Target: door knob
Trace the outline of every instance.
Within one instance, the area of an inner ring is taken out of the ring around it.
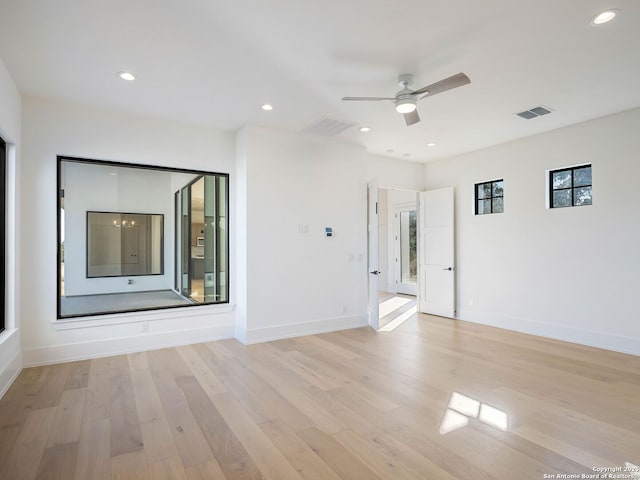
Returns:
[[[443,270],[447,271],[451,271],[454,269],[451,267],[447,267],[449,268],[444,268]]]
[[[383,272],[381,272],[377,270],[373,270],[375,271],[371,271],[370,273],[376,275],[378,275]]]

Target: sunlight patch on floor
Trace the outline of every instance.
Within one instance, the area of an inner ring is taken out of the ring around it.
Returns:
[[[380,332],[390,332],[394,330],[401,325],[407,320],[417,313],[417,309],[416,305],[405,312],[389,322],[379,329]]]
[[[400,308],[405,305],[411,301],[410,299],[399,297],[393,297],[379,304],[379,319],[381,319],[390,313]]]
[[[464,427],[469,424],[471,419],[476,419],[485,424],[502,431],[507,431],[508,425],[508,416],[506,412],[486,404],[482,403],[477,400],[457,392],[453,392],[443,418],[439,431],[443,435]]]
[[[444,416],[442,423],[438,432],[443,435],[464,427],[469,424],[469,418],[451,409],[447,409]]]

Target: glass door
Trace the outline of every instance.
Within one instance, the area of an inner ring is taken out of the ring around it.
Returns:
[[[191,242],[190,213],[190,198],[191,200],[190,184],[181,189],[181,219],[180,228],[181,250],[180,261],[181,281],[181,294],[186,297],[190,297],[191,293],[190,276],[190,246]]]
[[[228,260],[227,243],[227,224],[228,218],[227,191],[228,177],[224,176],[207,175],[199,177],[181,189],[180,202],[181,220],[180,227],[180,264],[175,268],[181,272],[181,294],[197,303],[219,303],[228,301],[228,279],[227,264]]]
[[[190,253],[190,262],[189,275],[191,287],[190,298],[199,303],[205,303],[204,280],[205,244],[205,215],[204,211],[205,197],[204,192],[205,178],[201,177],[189,186],[191,195],[190,200],[190,222],[189,227],[191,231],[190,235],[191,241],[189,245]]]
[[[402,293],[410,295],[416,295],[417,291],[417,213],[415,207],[397,209],[396,215],[397,240],[396,253],[396,279],[397,293]]]

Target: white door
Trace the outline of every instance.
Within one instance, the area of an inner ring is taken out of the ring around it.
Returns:
[[[431,191],[419,193],[419,307],[421,312],[440,316],[455,317],[455,276],[454,253],[454,187],[449,187]]]
[[[402,294],[413,295],[417,295],[417,211],[415,201],[413,204],[409,204],[397,207],[394,216],[395,263],[395,291]]]
[[[369,325],[377,331],[379,327],[379,311],[378,290],[379,286],[378,275],[379,274],[378,267],[378,182],[377,178],[368,183],[368,262],[369,294]]]

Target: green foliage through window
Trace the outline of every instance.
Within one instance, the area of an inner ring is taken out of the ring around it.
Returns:
[[[475,184],[475,214],[479,215],[497,213],[503,213],[504,209],[504,183],[503,179]]]
[[[558,208],[575,206],[592,205],[592,176],[591,165],[581,165],[583,166],[573,167],[551,171],[549,180],[550,186],[550,204],[551,208]]]

